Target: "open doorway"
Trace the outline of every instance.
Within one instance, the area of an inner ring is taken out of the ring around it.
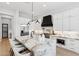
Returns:
[[[7,23],[3,23],[2,26],[2,36],[3,40],[4,38],[8,38],[8,24]]]
[[[0,25],[1,29],[1,36],[0,49],[0,56],[10,56],[10,47],[11,49],[9,38],[10,40],[10,34],[12,34],[12,18],[8,16],[2,16],[0,20],[2,21],[0,21],[1,23],[0,22],[1,27]]]
[[[5,17],[1,17],[2,23],[2,39],[6,39],[5,38],[9,39],[11,35],[10,35],[12,32],[12,21],[11,23],[12,19],[11,18]]]

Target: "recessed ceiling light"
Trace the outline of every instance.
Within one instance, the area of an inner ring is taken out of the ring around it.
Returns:
[[[44,4],[43,7],[46,7],[48,5]]]
[[[10,3],[11,2],[7,2],[5,3],[9,5]]]

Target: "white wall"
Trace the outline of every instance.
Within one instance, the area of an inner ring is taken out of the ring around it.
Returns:
[[[15,34],[14,32],[15,36],[15,37],[20,36],[21,29],[21,25],[26,25],[31,19],[19,17],[18,16],[14,22],[14,30]],[[31,25],[29,25],[29,29],[30,31],[35,30],[36,30],[40,29],[41,25],[41,20],[40,23],[31,22]]]
[[[0,37],[2,37],[2,21],[1,17],[4,17],[5,15],[5,17],[9,15],[8,19],[9,17],[10,19],[10,15],[12,17],[11,19],[12,23],[11,21],[12,28],[12,31],[13,37],[19,36],[20,34],[20,25],[23,24],[27,24],[27,23],[29,19],[27,18],[25,18],[19,17],[19,11],[18,10],[14,11],[4,9],[0,7]],[[3,22],[7,22],[5,19]],[[27,15],[26,14],[26,16],[27,16]]]
[[[12,18],[12,17],[14,14],[15,13],[9,10],[7,10],[0,8],[0,38],[2,38],[2,21],[1,17],[5,17],[13,19]]]
[[[15,11],[8,10],[1,7],[0,8],[0,14],[4,14],[8,15],[13,16],[15,15]]]
[[[24,24],[28,24],[26,23],[30,20],[27,18],[19,17],[19,11],[15,11],[15,12],[9,10],[1,9],[0,12],[0,37],[2,37],[2,29],[1,31],[2,25],[1,27],[2,23],[1,21],[2,21],[1,17],[5,17],[9,15],[14,17],[11,18],[11,20],[13,22],[10,22],[11,24],[13,37],[20,36],[20,25]],[[7,22],[9,21],[3,20],[3,22]],[[9,18],[11,17],[6,17]],[[26,16],[27,16],[27,15],[26,14]]]
[[[21,25],[26,25],[27,23],[30,19],[18,17],[17,18],[14,22],[14,30],[15,34],[14,32],[15,37],[18,36],[20,36],[21,29]]]
[[[79,8],[73,8],[73,9],[62,12],[54,14],[53,16],[54,20],[53,18],[54,25],[54,29],[60,31],[79,31]]]

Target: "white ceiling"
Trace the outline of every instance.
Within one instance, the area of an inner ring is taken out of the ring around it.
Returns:
[[[39,15],[38,16],[48,13],[52,13],[50,12],[55,13],[60,12],[66,10],[76,7],[79,7],[79,2],[33,2],[33,6],[34,16],[35,16]],[[6,4],[6,2],[0,2],[0,7],[8,10],[14,11],[18,10],[26,13],[29,15],[33,14],[32,13],[32,3],[30,2],[10,2],[10,4]],[[46,7],[43,7],[43,5],[46,5]]]

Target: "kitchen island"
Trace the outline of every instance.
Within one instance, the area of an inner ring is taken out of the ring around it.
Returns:
[[[23,44],[29,51],[33,52],[34,56],[55,56],[56,54],[56,39],[54,37],[48,38],[38,37],[40,38],[30,38],[26,36],[22,36],[20,37],[16,37],[16,40]]]

